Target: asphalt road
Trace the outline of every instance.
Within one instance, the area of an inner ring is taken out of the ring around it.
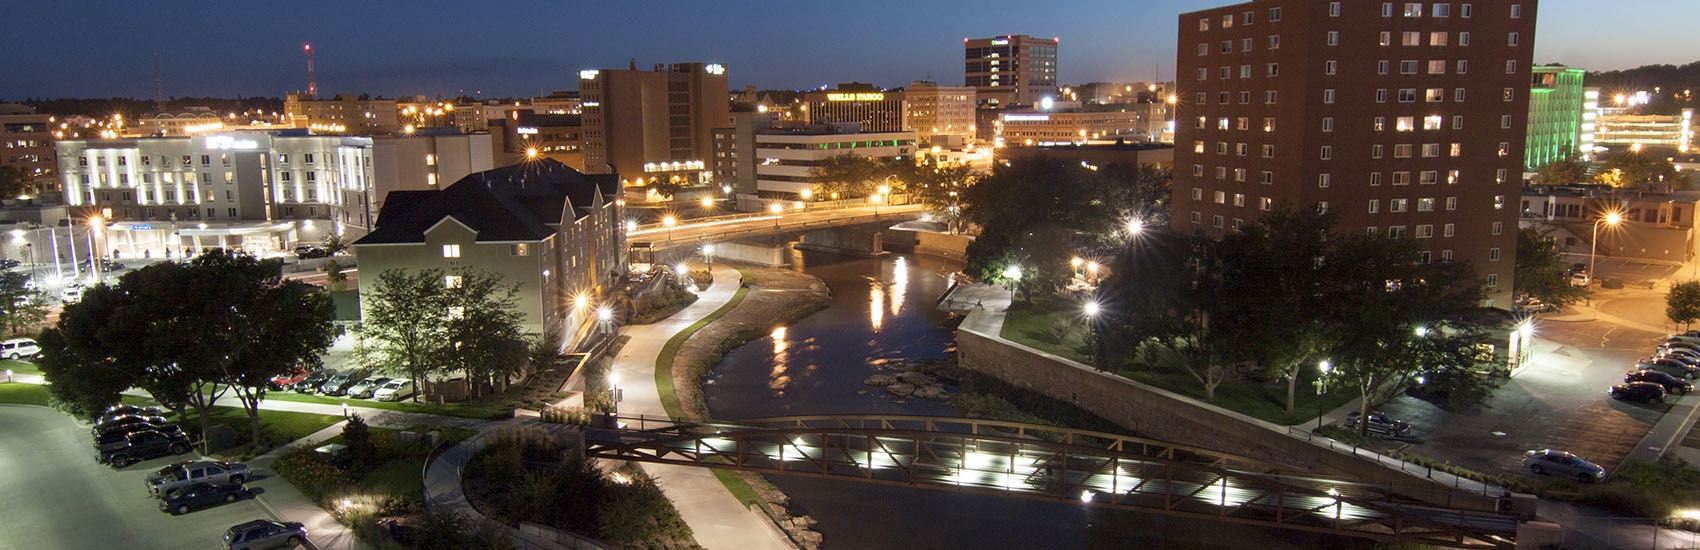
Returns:
[[[0,550],[76,550],[106,548],[145,549],[208,549],[221,547],[223,532],[230,526],[253,519],[270,517],[254,500],[240,501],[176,516],[161,512],[144,487],[145,475],[175,461],[189,459],[190,455],[154,459],[117,471],[95,462],[88,427],[55,410],[34,406],[0,405],[0,504]]]

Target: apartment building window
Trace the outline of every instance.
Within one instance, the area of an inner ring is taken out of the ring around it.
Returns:
[[[1388,228],[1387,234],[1387,238],[1392,239],[1399,239],[1404,236],[1405,228],[1404,226],[1392,226]]]
[[[1507,170],[1502,168],[1497,170],[1496,175],[1496,184],[1501,184],[1505,183],[1507,175]]]
[[[201,175],[201,184],[205,185],[213,183],[212,176],[210,172],[202,172]]]
[[[1331,174],[1327,173],[1320,173],[1318,179],[1318,188],[1328,188],[1331,183]]]
[[[1269,171],[1262,171],[1260,174],[1260,184],[1267,185],[1273,185],[1273,172]]]
[[[1389,199],[1389,213],[1404,213],[1407,209],[1408,199],[1398,198],[1400,199]]]
[[[1427,144],[1423,144],[1422,149],[1422,158],[1435,158],[1440,156],[1440,144],[1436,143],[1429,143]]]
[[[1496,247],[1494,248],[1490,248],[1489,253],[1489,261],[1500,261],[1500,249]]]
[[[1377,132],[1384,131],[1385,117],[1374,117],[1373,122],[1373,130]]]
[[[1250,99],[1251,95],[1249,91],[1242,91],[1238,93],[1239,104],[1243,105],[1250,104]],[[1223,92],[1224,96],[1225,96],[1227,92]]]
[[[1412,88],[1399,89],[1399,94],[1398,101],[1401,103],[1412,103],[1416,101],[1416,89]]]
[[[1452,129],[1456,130],[1460,130],[1464,128],[1464,117],[1461,115],[1454,115],[1452,118]]]
[[[1466,47],[1470,45],[1470,32],[1465,31],[1459,33],[1459,38],[1458,42],[1459,46],[1466,46]]]
[[[1337,74],[1337,66],[1338,64],[1336,60],[1327,60],[1324,67],[1326,75],[1333,75]]]
[[[1329,6],[1328,13],[1330,17],[1339,17],[1341,12],[1341,2],[1336,1],[1334,2],[1330,2]]]
[[[1464,3],[1461,5],[1460,16],[1464,18],[1468,18],[1472,16],[1472,4],[1468,3]]]
[[[223,166],[227,167],[231,166],[231,159],[229,154],[221,154],[220,156],[221,162]]]
[[[1278,49],[1280,44],[1280,35],[1269,35],[1267,38],[1267,49],[1272,49],[1270,50]]]
[[[1427,74],[1436,75],[1445,74],[1446,60],[1429,60],[1427,68]]]
[[[1378,233],[1378,228],[1373,226],[1369,226],[1371,227],[1367,227],[1367,233],[1366,233],[1369,237],[1373,238],[1377,237]]]
[[[308,172],[305,174],[306,182],[311,183],[316,182],[316,172]]]
[[[1433,17],[1440,18],[1450,17],[1450,4],[1446,3],[1433,3],[1431,13]]]
[[[445,278],[445,288],[461,288],[463,283],[462,276],[456,275],[447,275]]]
[[[287,153],[281,153],[277,155],[277,162],[280,164],[287,164],[289,157]]]
[[[1326,34],[1326,44],[1329,46],[1338,46],[1339,36],[1338,31],[1328,31]]]
[[[1425,94],[1426,102],[1433,103],[1445,101],[1445,88],[1427,88]]]
[[[307,164],[314,164],[314,155],[310,153],[306,153],[308,154],[304,154],[304,162]]]
[[[1282,8],[1277,7],[1268,9],[1268,21],[1272,22],[1281,21],[1282,12]]]
[[[283,172],[279,174],[280,182],[287,183],[291,182],[292,173],[288,172]]]
[[[237,208],[228,208],[227,210],[230,217],[234,218],[238,216],[238,212]]]
[[[1204,167],[1198,163],[1193,166],[1193,176],[1198,177],[1203,177],[1204,173]]]
[[[1386,18],[1388,17],[1392,17],[1393,13],[1393,4],[1390,2],[1384,2],[1382,5],[1382,17]]]
[[[1265,93],[1265,104],[1269,104],[1272,105],[1277,103],[1277,90],[1266,90]]]
[[[1517,70],[1517,60],[1507,60],[1506,63],[1506,74],[1516,74]]]
[[[1448,185],[1453,185],[1459,182],[1460,171],[1456,169],[1452,169],[1447,171],[1447,177],[1446,181]]]
[[[1196,187],[1192,189],[1192,200],[1197,201],[1202,201],[1202,189]]]
[[[206,208],[206,217],[210,219],[216,217],[216,208]]]
[[[1327,214],[1329,205],[1328,201],[1320,201],[1315,205],[1317,213],[1322,214]]]
[[[444,244],[442,248],[444,258],[461,258],[461,246],[458,244]]]
[[[1214,215],[1212,221],[1212,226],[1218,229],[1222,228],[1224,219],[1222,215]]]
[[[1514,47],[1518,45],[1519,33],[1515,32],[1510,32],[1507,36],[1507,46]]]
[[[1433,234],[1433,225],[1429,224],[1423,224],[1415,226],[1415,238],[1421,239],[1432,238]],[[1428,263],[1427,252],[1423,252],[1424,260],[1423,258],[1422,263]]]
[[[1210,22],[1208,18],[1201,18],[1198,23],[1198,31],[1206,31],[1210,30]]]
[[[1217,146],[1217,150],[1216,154],[1220,155],[1224,155],[1228,154],[1228,144],[1225,142],[1218,142]]]
[[[1320,160],[1332,160],[1332,146],[1325,145],[1320,147],[1320,151],[1319,156]]]
[[[1459,60],[1456,62],[1455,71],[1453,71],[1457,74],[1466,74],[1468,69],[1468,60]]]
[[[1379,32],[1378,42],[1380,46],[1389,46],[1391,43],[1391,36],[1390,32],[1386,31]]]
[[[1498,278],[1498,274],[1497,273],[1493,274],[1487,274],[1486,281],[1485,285],[1491,287],[1497,287]]]
[[[1494,235],[1501,235],[1503,232],[1503,222],[1493,222],[1491,229],[1491,233]]]
[[[1394,147],[1394,158],[1411,158],[1413,148],[1411,144],[1396,144]]]
[[[1272,211],[1273,207],[1273,200],[1270,198],[1264,197],[1260,199],[1260,210],[1265,212]]]
[[[1510,18],[1515,19],[1520,19],[1522,12],[1520,4],[1512,4],[1510,7]]]
[[[1244,38],[1241,42],[1241,52],[1250,52],[1252,49],[1253,40],[1250,38]]]
[[[1227,167],[1218,166],[1215,170],[1215,176],[1217,180],[1226,180],[1227,176]]]
[[[1504,88],[1502,92],[1502,97],[1504,102],[1510,102],[1514,101],[1515,97],[1515,88]]]
[[[1498,155],[1501,157],[1507,157],[1510,153],[1510,143],[1506,142],[1499,142],[1498,151]]]
[[[1235,193],[1233,201],[1233,206],[1238,207],[1244,207],[1245,203],[1245,195],[1240,193]]]
[[[1202,81],[1207,80],[1208,76],[1208,70],[1205,68],[1198,68],[1197,71],[1197,80]]]
[[[1422,17],[1423,12],[1421,3],[1405,3],[1403,13],[1404,17]]]
[[[1254,21],[1253,12],[1249,11],[1241,13],[1241,22],[1242,26],[1247,25],[1251,25]]]
[[[1220,53],[1231,53],[1233,48],[1233,42],[1230,40],[1225,40],[1220,43],[1219,49]]]
[[[1382,173],[1378,172],[1372,172],[1370,175],[1370,180],[1369,185],[1373,187],[1376,186],[1380,186],[1382,183]]]
[[[1387,102],[1388,97],[1388,93],[1387,89],[1378,89],[1376,92],[1376,103],[1383,103]]]
[[[527,243],[517,243],[510,246],[510,256],[529,256],[529,248]]]
[[[1409,185],[1410,179],[1410,172],[1406,171],[1398,171],[1393,172],[1392,185],[1397,186]]]
[[[1234,181],[1238,182],[1242,182],[1246,181],[1246,169],[1240,168],[1233,169]]]
[[[1417,31],[1406,31],[1402,33],[1402,46],[1420,46],[1421,44],[1422,33]]]
[[[1262,158],[1266,158],[1270,159],[1274,158],[1274,144],[1266,144],[1262,146]]]
[[[1501,120],[1501,129],[1507,129],[1511,128],[1512,120],[1513,117],[1510,115],[1502,115]]]
[[[1407,75],[1413,75],[1418,73],[1418,60],[1400,60],[1400,74]]]
[[[1190,215],[1190,219],[1192,223],[1197,224],[1201,223],[1202,218],[1201,213],[1197,211],[1193,211]]]
[[[1373,144],[1372,146],[1371,157],[1374,159],[1379,159],[1384,157],[1384,146],[1380,144]]]
[[[1194,148],[1194,152],[1197,154],[1203,154],[1205,151],[1205,141],[1195,141]],[[1201,116],[1200,127],[1202,129],[1202,118]]]
[[[1493,208],[1496,210],[1500,210],[1504,209],[1505,205],[1505,199],[1503,195],[1497,195],[1494,197],[1494,201]]]
[[[1430,212],[1434,211],[1435,205],[1435,198],[1419,198],[1417,205],[1417,212]]]
[[[1450,238],[1455,235],[1455,224],[1448,223],[1443,225],[1443,237]],[[1443,256],[1444,259],[1449,261],[1451,259],[1449,254]]]
[[[1429,37],[1431,46],[1448,46],[1449,33],[1442,31],[1436,31],[1430,33]]]
[[[223,172],[224,178],[224,183],[228,184],[232,184],[234,181],[234,173],[230,171]],[[309,173],[309,181],[312,181],[311,175],[313,174]]]
[[[1229,129],[1229,117],[1219,117],[1217,123],[1217,130],[1225,130]]]
[[[1213,202],[1217,204],[1226,204],[1226,193],[1223,191],[1213,191]]]
[[[1332,132],[1334,127],[1334,117],[1324,117],[1322,120],[1322,132]]]
[[[1368,213],[1374,214],[1379,212],[1379,205],[1380,203],[1378,199],[1371,199],[1368,203]]]
[[[1207,94],[1204,92],[1195,92],[1195,104],[1200,105],[1207,105]]]
[[[1466,88],[1456,88],[1454,91],[1454,101],[1460,103],[1465,102],[1466,92]]]

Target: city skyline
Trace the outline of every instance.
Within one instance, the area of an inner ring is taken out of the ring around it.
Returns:
[[[483,98],[530,96],[577,87],[577,70],[696,61],[726,64],[732,87],[805,89],[855,80],[893,88],[924,78],[950,86],[963,83],[960,39],[1015,34],[1060,38],[1059,82],[1168,80],[1173,77],[1178,14],[1227,4],[1218,0],[1178,0],[1157,6],[1109,2],[1077,2],[1068,9],[1037,10],[1016,2],[900,4],[894,2],[818,5],[772,2],[748,3],[735,7],[672,1],[654,3],[640,15],[615,5],[571,6],[526,1],[478,11],[447,2],[415,2],[404,11],[389,5],[313,2],[248,6],[244,10],[197,13],[193,32],[159,31],[180,27],[184,14],[207,10],[181,1],[174,6],[118,4],[78,13],[81,31],[69,32],[48,24],[11,29],[13,77],[0,84],[0,100],[63,97],[154,97],[154,52],[158,53],[164,96],[282,96],[308,87],[302,44],[314,44],[319,94],[366,93],[381,95],[465,95]],[[1579,0],[1542,1],[1535,46],[1535,63],[1562,63],[1590,70],[1614,70],[1652,64],[1687,64],[1700,49],[1700,36],[1681,32],[1683,22],[1700,18],[1700,4],[1678,0],[1648,0],[1633,10],[1605,10]],[[61,20],[58,4],[15,5],[13,21]]]

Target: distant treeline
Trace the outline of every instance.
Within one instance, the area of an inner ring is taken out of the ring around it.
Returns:
[[[180,113],[203,107],[220,114],[241,113],[252,110],[270,113],[283,111],[284,101],[280,98],[257,97],[245,98],[169,98],[162,106],[151,100],[116,98],[69,98],[41,99],[33,98],[16,102],[36,108],[38,113],[65,116],[82,115],[104,120],[118,113],[128,120],[150,113]]]
[[[1659,89],[1648,108],[1649,113],[1674,114],[1685,108],[1696,107],[1694,95],[1700,94],[1700,61],[1679,66],[1671,65],[1648,65],[1624,70],[1587,73],[1585,81],[1587,86],[1601,88],[1603,106],[1611,106],[1612,97],[1618,93],[1646,91],[1653,95],[1655,87]]]

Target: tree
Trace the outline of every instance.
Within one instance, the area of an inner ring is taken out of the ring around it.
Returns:
[[[325,236],[320,247],[333,256],[344,252],[349,248],[349,244],[341,235],[335,234],[330,234]]]
[[[346,287],[347,276],[343,270],[343,266],[333,259],[327,260],[323,268],[326,274],[327,284],[330,290],[335,291],[343,291]]]
[[[1155,363],[1160,359],[1159,350],[1178,361],[1185,372],[1201,385],[1206,401],[1213,401],[1215,389],[1231,374],[1228,364],[1232,338],[1213,325],[1212,313],[1219,309],[1224,299],[1219,293],[1226,288],[1213,278],[1221,266],[1215,250],[1216,242],[1200,237],[1186,237],[1155,229],[1141,234],[1113,262],[1112,276],[1103,283],[1102,290],[1109,304],[1110,318],[1097,342],[1097,356],[1114,357],[1123,350],[1116,348],[1114,342],[1126,342],[1148,362]]]
[[[486,272],[470,269],[456,271],[460,281],[457,286],[445,289],[450,310],[444,331],[449,341],[447,364],[459,366],[465,373],[472,391],[467,394],[469,400],[476,396],[481,385],[493,384],[495,377],[504,377],[518,371],[527,361],[528,338],[523,332],[521,315],[517,311],[517,285],[503,286],[499,276]]]
[[[13,334],[18,334],[22,329],[35,326],[45,320],[47,312],[46,297],[39,289],[33,287],[28,274],[8,271],[0,273],[0,322]]]
[[[846,153],[830,157],[816,164],[811,170],[811,176],[819,183],[821,192],[830,196],[840,196],[846,199],[868,196],[874,189],[874,181],[882,178],[885,174],[880,163],[871,158],[853,153]]]
[[[1519,231],[1514,272],[1514,295],[1521,297],[1526,295],[1559,308],[1587,297],[1587,288],[1572,285],[1566,270],[1566,264],[1556,241],[1540,230],[1533,228],[1524,228]]]
[[[1307,209],[1299,211],[1281,210],[1267,214],[1256,223],[1226,236],[1221,243],[1222,268],[1219,277],[1224,295],[1238,298],[1223,301],[1213,318],[1218,329],[1237,335],[1242,343],[1237,347],[1245,359],[1256,361],[1267,372],[1287,381],[1286,409],[1290,412],[1295,408],[1297,381],[1305,366],[1315,364],[1316,353],[1326,338],[1326,310],[1320,299],[1325,284],[1318,260],[1328,255],[1331,242],[1327,236],[1335,221],[1334,216]]]
[[[1590,162],[1582,159],[1578,151],[1571,149],[1565,152],[1561,157],[1553,160],[1539,167],[1536,174],[1532,179],[1534,183],[1545,185],[1566,185],[1589,181]]]
[[[1321,383],[1349,383],[1361,397],[1360,413],[1364,415],[1416,383],[1423,373],[1435,370],[1481,372],[1483,360],[1472,339],[1480,336],[1479,326],[1469,320],[1482,295],[1481,286],[1465,263],[1424,264],[1412,240],[1355,235],[1342,238],[1325,261],[1328,347],[1325,356],[1334,368]],[[1360,425],[1360,434],[1368,425]]]
[[[1700,281],[1686,281],[1672,284],[1667,296],[1667,317],[1675,323],[1683,324],[1686,328],[1693,323],[1700,320]]]
[[[191,262],[190,270],[196,281],[208,281],[207,291],[217,293],[218,316],[224,316],[229,331],[212,340],[225,350],[226,359],[222,364],[225,380],[248,414],[252,438],[257,446],[262,441],[258,407],[264,399],[272,377],[300,368],[318,368],[322,357],[341,330],[333,324],[334,306],[328,295],[310,284],[281,278],[281,263],[276,260],[260,261],[251,256],[227,254],[200,255]]]
[[[28,171],[20,167],[14,166],[0,166],[0,198],[7,199],[15,198],[23,194],[34,186],[34,179]]]
[[[1679,188],[1686,188],[1688,184],[1687,178],[1678,172],[1673,164],[1665,158],[1650,154],[1632,150],[1616,154],[1607,159],[1597,177],[1597,181],[1616,187],[1622,187],[1658,183],[1667,183]]]
[[[446,355],[447,337],[443,320],[449,310],[446,296],[443,291],[445,279],[442,270],[433,268],[411,271],[392,269],[380,273],[361,323],[354,329],[361,338],[357,353],[364,362],[404,373],[420,388],[426,375],[438,367],[437,361]],[[419,400],[417,391],[413,400]]]

